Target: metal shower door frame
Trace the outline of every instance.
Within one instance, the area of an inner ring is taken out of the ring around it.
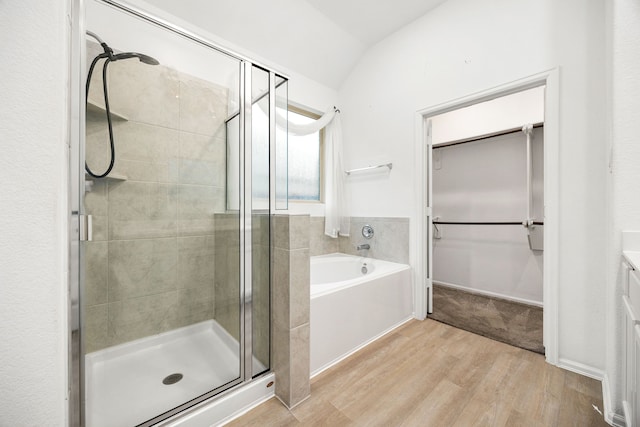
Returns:
[[[192,32],[123,2],[111,0],[96,0],[216,51],[238,60],[240,65],[240,188],[242,192],[240,199],[240,325],[240,377],[199,397],[157,416],[140,425],[149,426],[164,422],[178,414],[187,414],[235,390],[237,386],[250,383],[253,379],[252,300],[252,236],[251,151],[252,126],[251,71],[254,66],[261,68],[269,73],[270,110],[269,114],[270,162],[270,216],[275,210],[275,78],[290,79],[287,75],[255,62],[243,55],[220,46]],[[84,332],[80,302],[84,297],[83,279],[84,275],[82,242],[83,236],[82,221],[86,214],[83,199],[85,185],[84,170],[85,146],[85,107],[84,77],[86,73],[85,12],[85,0],[72,0],[71,11],[70,63],[71,81],[69,90],[71,119],[69,130],[69,215],[68,220],[69,242],[69,311],[68,316],[69,344],[69,417],[71,426],[85,425],[84,403],[85,399],[84,378],[84,360],[81,356],[84,352]],[[75,294],[77,299],[77,313],[73,312],[72,301]],[[79,355],[73,359],[74,350]]]

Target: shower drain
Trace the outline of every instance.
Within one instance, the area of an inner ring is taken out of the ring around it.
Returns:
[[[180,381],[183,377],[184,376],[180,373],[173,373],[164,378],[162,382],[166,385],[171,385],[176,383]]]

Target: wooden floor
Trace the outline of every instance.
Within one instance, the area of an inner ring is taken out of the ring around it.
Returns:
[[[548,365],[542,355],[508,345],[431,320],[421,321],[412,320],[313,379],[310,398],[291,410],[287,410],[277,399],[273,398],[232,422],[228,426],[476,426],[608,426],[593,405],[602,411],[601,383],[597,381]]]

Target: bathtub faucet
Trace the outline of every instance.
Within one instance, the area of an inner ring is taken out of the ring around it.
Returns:
[[[365,249],[368,250],[370,249],[370,245],[368,244],[360,244],[362,245],[357,245],[356,250],[361,250]]]

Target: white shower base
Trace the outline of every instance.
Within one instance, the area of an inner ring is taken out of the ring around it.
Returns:
[[[86,423],[87,427],[133,426],[152,418],[239,377],[239,343],[214,320],[210,320],[154,336],[141,339],[88,354],[85,358],[85,369]],[[172,373],[181,373],[184,377],[173,385],[163,385],[163,379]]]

